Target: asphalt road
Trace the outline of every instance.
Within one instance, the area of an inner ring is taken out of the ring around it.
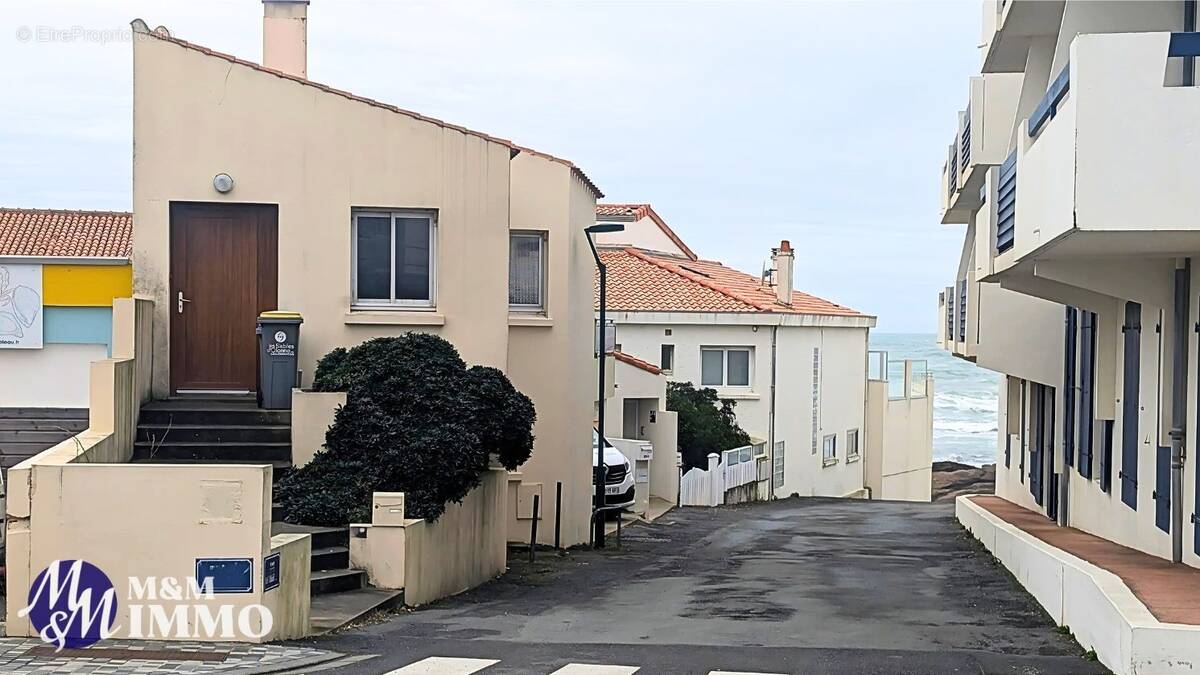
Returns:
[[[638,673],[706,673],[716,670],[763,673],[1063,673],[1104,673],[1069,636],[1062,634],[1036,604],[953,519],[953,506],[815,499],[796,499],[737,507],[674,510],[653,524],[627,528],[622,550],[574,551],[564,557],[542,552],[532,565],[513,555],[507,576],[463,595],[311,642],[315,647],[375,657],[338,668],[339,673],[382,674],[430,656],[496,659],[481,675],[549,673],[571,662],[639,666]]]

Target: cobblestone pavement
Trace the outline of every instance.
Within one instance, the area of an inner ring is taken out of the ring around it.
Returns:
[[[86,649],[59,651],[37,639],[0,638],[0,672],[9,675],[27,675],[48,673],[153,675],[171,673],[236,673],[244,675],[274,673],[325,663],[341,657],[339,653],[300,646],[215,643],[106,640]]]

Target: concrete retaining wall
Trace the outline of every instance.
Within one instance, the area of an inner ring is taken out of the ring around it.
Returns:
[[[1046,610],[1058,625],[1068,626],[1083,648],[1095,650],[1100,661],[1117,675],[1157,675],[1194,674],[1200,663],[1200,626],[1160,623],[1116,575],[1046,543],[995,516],[966,497],[956,499],[956,514],[960,523],[997,557]]]

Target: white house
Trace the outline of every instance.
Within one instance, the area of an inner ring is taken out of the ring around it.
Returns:
[[[771,279],[765,280],[695,256],[648,205],[598,205],[598,221],[625,221],[626,231],[609,235],[599,254],[608,268],[607,311],[616,326],[619,351],[659,366],[670,380],[716,389],[721,399],[735,401],[738,424],[753,437],[766,442],[773,469],[773,495],[864,496],[863,452],[866,421],[868,331],[876,318],[843,306],[791,289],[794,255],[787,241],[772,251]]]
[[[1200,529],[1196,435],[1197,293],[1193,258],[1200,249],[1200,193],[1184,168],[1195,160],[1195,121],[1200,118],[1200,89],[1195,88],[1195,58],[1200,52],[1195,1],[1122,2],[1009,0],[984,2],[981,73],[970,80],[942,172],[942,223],[967,226],[954,280],[939,296],[939,335],[945,349],[1000,374],[996,500],[959,500],[960,517],[1061,621],[1114,672],[1189,672],[1200,657]],[[1100,606],[1080,598],[1102,598]]]

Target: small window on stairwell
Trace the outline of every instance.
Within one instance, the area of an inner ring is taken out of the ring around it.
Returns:
[[[660,369],[667,373],[673,372],[673,367],[675,352],[675,346],[672,344],[661,344]]]
[[[822,448],[823,448],[822,454],[823,464],[827,466],[838,463],[836,447],[837,434],[831,434],[824,436]]]

